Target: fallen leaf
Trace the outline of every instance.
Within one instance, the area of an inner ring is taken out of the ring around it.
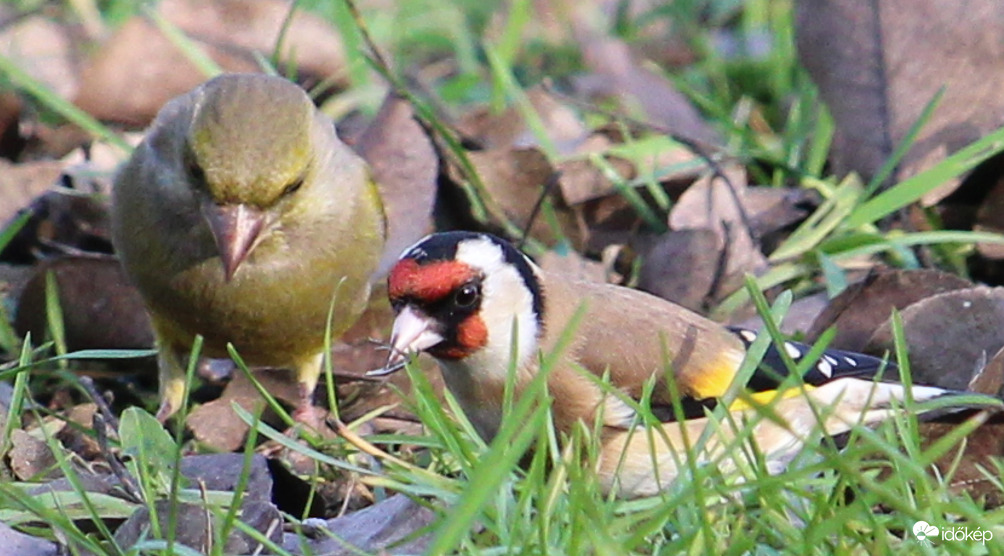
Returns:
[[[17,213],[31,204],[36,198],[40,197],[57,183],[64,167],[63,163],[56,161],[43,161],[14,164],[0,159],[0,223],[5,224],[11,221]]]
[[[207,78],[155,25],[142,16],[135,16],[120,27],[100,48],[83,69],[75,104],[100,119],[140,126],[148,124],[166,101],[193,88]],[[249,3],[238,0],[166,0],[157,4],[160,14],[201,47],[223,70],[231,72],[255,72],[261,69],[255,56],[270,56],[292,5],[280,0],[261,0]],[[345,57],[338,37],[327,23],[317,16],[302,10],[297,10],[286,33],[279,67],[293,63],[296,77],[308,88],[323,81],[341,83],[345,69]]]
[[[58,477],[60,473],[58,468],[56,459],[46,442],[20,429],[16,429],[11,432],[11,448],[7,456],[9,460],[11,469],[17,478],[24,481]]]
[[[521,228],[526,227],[545,186],[554,179],[555,170],[541,151],[535,148],[505,148],[480,151],[468,151],[467,156],[485,187],[487,195],[499,206],[509,220]],[[528,234],[546,243],[554,243],[562,236],[574,245],[580,245],[580,229],[575,216],[560,198],[556,191],[551,191],[547,197],[551,202],[558,227],[557,233],[545,218],[536,217]],[[463,171],[454,160],[448,166],[448,174],[453,183],[460,183],[466,179]]]
[[[512,106],[497,114],[485,107],[468,112],[456,123],[456,128],[464,137],[477,143],[484,149],[515,148],[520,149],[542,146],[532,127],[527,122],[521,109]],[[526,100],[538,118],[548,141],[555,147],[558,157],[578,152],[590,133],[576,111],[548,91],[541,84],[526,90]]]
[[[63,318],[63,326],[67,348],[71,351],[86,349],[144,349],[153,346],[152,331],[142,298],[128,280],[118,261],[110,256],[88,255],[46,260],[35,267],[33,276],[26,285],[18,303],[14,326],[20,335],[31,333],[36,342],[46,337],[49,329],[46,302],[47,275],[51,272],[59,294],[58,299]]]
[[[722,247],[717,233],[709,229],[687,229],[665,233],[637,247],[642,261],[638,276],[638,289],[651,293],[695,311],[702,311],[723,263]]]
[[[244,445],[249,426],[233,411],[232,404],[236,404],[253,415],[260,412],[266,407],[265,401],[254,386],[242,372],[236,372],[217,399],[202,404],[191,411],[186,421],[186,426],[200,444],[218,451],[236,451]],[[252,369],[255,377],[272,396],[289,404],[294,404],[298,397],[295,382],[291,371],[283,369]],[[277,417],[269,412],[261,416],[263,421],[274,426],[280,426]]]
[[[862,281],[851,285],[833,299],[812,324],[805,336],[809,342],[815,342],[826,329],[835,328],[836,333],[831,344],[833,348],[859,352],[865,350],[869,340],[878,328],[888,320],[893,309],[901,310],[915,302],[937,294],[972,287],[972,283],[953,274],[931,269],[905,270],[885,268],[874,270]]]
[[[937,294],[920,300],[904,308],[901,313],[913,381],[920,384],[928,384],[956,390],[965,390],[989,357],[1004,347],[1004,337],[1000,334],[1004,326],[1004,288],[992,288],[980,286]],[[870,339],[865,350],[873,353],[885,350],[895,351],[889,322],[880,327]],[[949,326],[954,323],[963,324],[958,326]]]
[[[618,195],[614,183],[604,170],[592,161],[586,158],[575,158],[559,162],[558,169],[561,173],[559,181],[563,199],[571,206],[583,204],[589,201]],[[625,159],[612,155],[602,156],[603,163],[611,168],[620,180],[627,182],[635,178],[637,174],[635,165]]]
[[[786,233],[794,225],[801,222],[819,206],[821,198],[816,191],[802,188],[760,187],[746,187],[743,200],[753,235],[761,240],[763,252],[769,253],[787,237]]]
[[[987,509],[1004,506],[1004,495],[998,483],[999,479],[992,476],[997,468],[995,464],[1004,454],[1004,413],[998,412],[989,417],[964,439],[964,444],[951,450],[933,463],[939,476],[947,478],[950,491],[955,495],[967,494]],[[933,422],[923,422],[919,424],[918,433],[922,440],[922,448],[927,449],[944,436],[950,433],[966,419],[974,417],[971,411],[940,418]]]
[[[432,214],[436,196],[439,167],[439,158],[433,143],[415,117],[410,104],[405,100],[390,94],[385,100],[378,114],[361,136],[355,146],[371,168],[382,198],[388,226],[388,235],[383,257],[374,276],[381,277],[387,273],[404,250],[433,230]]]
[[[546,272],[555,272],[571,279],[600,283],[608,283],[608,269],[603,263],[589,259],[572,250],[568,250],[562,253],[550,249],[537,259],[536,263]]]
[[[72,41],[73,33],[63,25],[57,22],[52,18],[41,15],[32,15],[8,25],[0,26],[0,55],[14,63],[36,81],[40,83],[48,90],[63,98],[69,98],[77,90],[77,46]]]
[[[697,230],[706,229],[714,231],[718,239],[716,250],[725,253],[718,272],[720,277],[714,284],[715,288],[710,294],[714,300],[739,288],[746,273],[758,274],[767,268],[767,262],[752,231],[745,199],[748,188],[743,170],[735,167],[725,169],[724,175],[728,177],[728,182],[720,176],[708,175],[695,182],[674,204],[669,216],[669,225],[672,230]]]
[[[670,133],[674,136],[704,144],[717,144],[720,140],[717,133],[713,130],[687,98],[665,77],[641,63],[622,40],[596,30],[587,22],[590,18],[580,17],[573,19],[573,33],[580,46],[586,66],[596,74],[594,95],[615,97],[629,113],[636,107],[641,114],[640,119]]]
[[[254,502],[271,502],[273,483],[271,471],[265,457],[258,455],[251,455],[245,474],[245,455],[238,453],[221,453],[219,454],[192,455],[181,458],[180,469],[182,475],[192,481],[192,484],[202,485],[208,490],[232,492],[244,481],[243,503]]]
[[[945,2],[937,0],[889,0],[881,2],[861,2],[853,0],[811,0],[796,3],[796,35],[799,58],[812,76],[837,125],[830,154],[834,172],[839,176],[854,171],[870,180],[900,144],[936,94],[944,87],[944,96],[903,159],[894,178],[900,180],[932,166],[945,157],[999,127],[1004,121],[1004,98],[1000,93],[1003,83],[998,63],[1004,56],[1004,44],[999,40],[1004,14],[996,0],[970,0],[962,2]],[[925,204],[932,204],[952,188],[956,181],[925,197]]]

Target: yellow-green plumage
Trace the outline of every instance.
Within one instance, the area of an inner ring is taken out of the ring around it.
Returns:
[[[300,409],[309,409],[309,397],[318,379],[329,303],[337,293],[332,331],[336,336],[350,326],[364,309],[369,293],[369,281],[382,252],[386,226],[379,195],[364,162],[336,137],[332,122],[318,111],[299,87],[276,76],[234,74],[221,76],[166,104],[145,139],[115,180],[112,217],[114,243],[129,276],[139,288],[150,310],[160,351],[161,419],[176,411],[181,400],[184,357],[196,334],[204,336],[204,356],[225,356],[228,341],[250,365],[295,368],[303,397]]]

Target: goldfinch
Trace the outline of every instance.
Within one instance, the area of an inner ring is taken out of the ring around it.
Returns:
[[[300,392],[295,418],[315,423],[311,397],[320,375],[328,309],[335,304],[331,333],[338,335],[358,319],[369,297],[371,276],[382,254],[386,225],[381,200],[365,163],[337,138],[332,121],[319,112],[301,88],[282,78],[256,74],[226,74],[209,81],[165,105],[115,181],[112,199],[112,234],[115,247],[129,277],[139,289],[151,315],[158,351],[161,404],[157,416],[163,421],[178,410],[182,401],[186,356],[196,335],[204,337],[203,356],[228,358],[227,343],[232,344],[249,365],[294,368]]]
[[[640,291],[619,286],[575,281],[544,271],[509,243],[488,233],[452,232],[429,235],[404,252],[388,276],[389,297],[395,312],[388,365],[373,374],[383,374],[399,368],[408,355],[425,351],[438,360],[446,384],[480,435],[488,442],[497,434],[502,417],[502,403],[511,357],[515,357],[514,395],[519,396],[538,371],[541,358],[550,353],[579,310],[584,310],[571,342],[547,377],[553,421],[559,432],[567,434],[578,423],[602,423],[602,447],[597,471],[604,489],[625,497],[651,495],[667,487],[677,475],[688,441],[693,444],[712,422],[716,432],[703,447],[702,459],[728,469],[732,464],[722,456],[745,422],[753,422],[755,442],[771,465],[782,465],[798,452],[817,423],[826,434],[838,434],[859,423],[868,425],[890,417],[895,405],[906,397],[905,386],[872,380],[886,363],[875,357],[834,350],[826,351],[802,379],[807,386],[774,393],[784,378],[780,354],[771,347],[764,359],[773,370],[760,368],[746,386],[757,392],[745,405],[731,407],[733,419],[711,421],[703,408],[725,394],[756,335],[753,331],[729,329],[672,303]],[[665,420],[660,435],[641,432],[636,409],[580,370],[607,378],[623,394],[639,400],[647,381],[656,381],[650,403],[654,414]],[[692,417],[673,423],[673,401],[666,374],[667,364],[681,396],[677,403]],[[913,386],[911,394],[916,402],[950,393],[937,387]],[[788,341],[783,347],[796,362],[806,354],[808,347]],[[756,418],[758,400],[770,406],[771,418]]]

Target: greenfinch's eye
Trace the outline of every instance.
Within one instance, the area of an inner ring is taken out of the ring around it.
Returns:
[[[288,196],[293,194],[300,189],[303,185],[305,181],[303,177],[300,177],[288,184],[283,193],[284,196]]]
[[[188,152],[184,158],[185,171],[188,175],[192,184],[198,188],[203,188],[206,183],[206,179],[205,172],[192,153]]]
[[[465,284],[454,294],[454,302],[458,307],[465,308],[472,307],[478,300],[480,296],[480,292],[479,287],[475,284]]]

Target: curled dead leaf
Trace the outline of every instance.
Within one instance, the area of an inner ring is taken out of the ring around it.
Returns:
[[[863,280],[850,286],[834,298],[813,323],[806,336],[809,342],[815,342],[826,329],[835,328],[836,333],[830,347],[852,351],[863,351],[876,330],[888,320],[893,309],[901,310],[915,302],[941,293],[972,287],[972,283],[953,274],[931,269],[904,270],[884,268],[874,270]]]
[[[900,311],[910,360],[911,373],[915,383],[928,384],[956,390],[966,390],[976,375],[983,369],[988,357],[998,352],[1004,345],[1004,289],[979,286],[936,294],[913,303]],[[872,352],[895,349],[890,325],[888,321],[876,331],[869,341],[866,349]]]

